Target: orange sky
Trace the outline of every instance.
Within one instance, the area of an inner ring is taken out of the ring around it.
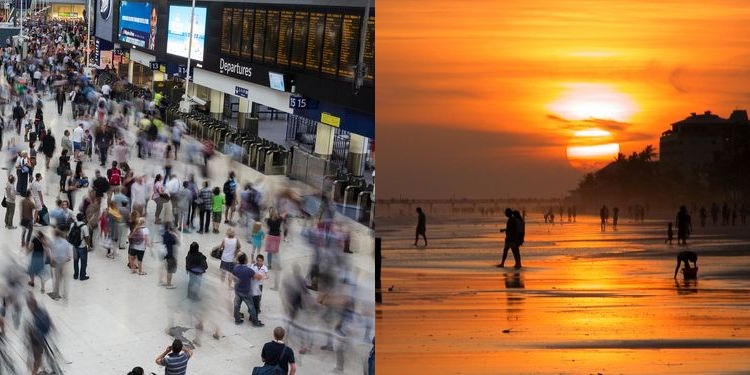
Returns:
[[[495,1],[487,0],[447,1],[381,0],[377,4],[376,49],[376,106],[379,197],[451,197],[558,196],[575,187],[583,172],[570,166],[566,156],[566,147],[577,130],[593,127],[608,130],[626,155],[651,143],[658,148],[658,135],[691,113],[710,110],[726,118],[734,108],[750,109],[750,2],[736,1],[695,2],[679,1]],[[581,117],[595,117],[582,123]]]

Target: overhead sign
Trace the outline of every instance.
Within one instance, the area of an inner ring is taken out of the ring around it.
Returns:
[[[301,96],[291,96],[289,99],[289,107],[293,109],[313,109],[318,107],[318,102],[315,100],[307,97]]]
[[[252,67],[244,64],[240,62],[230,62],[224,59],[225,58],[220,58],[219,63],[219,73],[229,76],[239,76],[239,78],[248,78],[252,77]]]
[[[324,113],[321,113],[321,119],[320,121],[321,123],[336,127],[339,127],[341,119],[338,117],[330,114],[326,112],[322,112]]]
[[[150,61],[149,64],[151,70],[159,70],[160,68],[161,63],[157,61]]]
[[[243,87],[237,86],[235,86],[235,95],[245,98],[248,98],[249,94],[248,89]]]

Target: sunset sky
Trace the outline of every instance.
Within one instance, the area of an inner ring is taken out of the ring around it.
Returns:
[[[568,161],[567,146],[579,146],[572,154],[620,151],[629,154],[651,144],[658,148],[658,135],[693,112],[711,111],[725,118],[735,108],[750,109],[750,2],[738,1],[500,1],[484,0],[450,1],[382,0],[377,2],[376,50],[376,96],[378,195],[381,199],[403,196],[412,198],[475,197],[558,197],[576,186],[583,173],[580,163]],[[587,145],[600,145],[587,151]]]

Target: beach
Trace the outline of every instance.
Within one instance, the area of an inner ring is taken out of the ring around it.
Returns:
[[[377,363],[379,372],[390,374],[426,373],[435,374],[564,373],[568,374],[609,373],[749,373],[747,354],[750,348],[750,256],[750,226],[708,226],[702,229],[695,219],[694,229],[687,246],[665,243],[667,222],[675,218],[648,219],[642,224],[622,218],[617,231],[600,232],[598,217],[579,216],[576,223],[544,224],[540,215],[527,218],[525,243],[521,250],[524,268],[513,270],[513,258],[510,253],[505,268],[497,268],[503,243],[504,216],[428,218],[428,247],[413,247],[415,217],[398,216],[378,219],[377,235],[382,238],[383,269],[382,274],[383,303],[377,307]],[[689,250],[698,253],[698,280],[673,279],[678,251]]]

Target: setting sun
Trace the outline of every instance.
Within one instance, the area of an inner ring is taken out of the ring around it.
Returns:
[[[628,121],[631,115],[636,112],[637,106],[630,96],[615,90],[610,85],[589,83],[570,83],[565,85],[566,89],[556,101],[550,104],[549,109],[555,114],[567,120],[605,119],[607,120]]]
[[[619,144],[615,142],[611,133],[601,129],[594,128],[576,131],[570,141],[567,148],[566,153],[569,161],[572,166],[580,170],[589,171],[600,168],[610,162],[619,152]]]

